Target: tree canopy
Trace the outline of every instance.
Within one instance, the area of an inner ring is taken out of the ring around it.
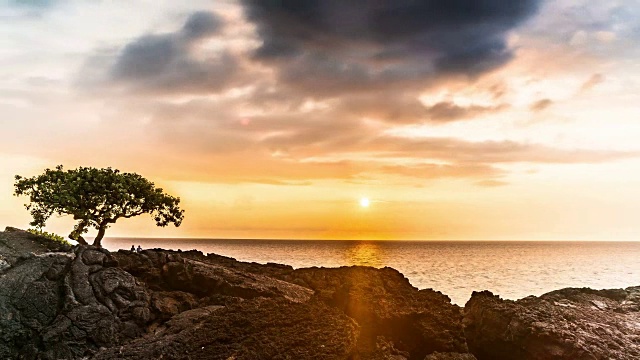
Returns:
[[[135,173],[123,173],[113,168],[102,168],[82,167],[72,170],[64,170],[62,164],[53,169],[46,169],[43,174],[29,178],[15,175],[15,196],[27,195],[31,202],[24,205],[34,218],[30,225],[40,228],[44,227],[48,219],[55,214],[59,216],[70,215],[78,222],[68,237],[84,245],[88,244],[82,236],[91,228],[98,230],[93,245],[100,247],[107,228],[121,218],[130,218],[147,213],[153,217],[157,226],[164,227],[172,223],[178,228],[184,217],[184,211],[179,208],[180,199],[167,194],[160,188],[156,188],[154,183]]]

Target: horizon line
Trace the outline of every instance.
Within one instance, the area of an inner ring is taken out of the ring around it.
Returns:
[[[512,239],[508,240],[502,239],[329,239],[307,238],[216,238],[194,237],[146,237],[124,236],[114,236],[112,237],[106,237],[102,240],[117,239],[129,239],[152,240],[175,240],[182,241],[186,240],[209,241],[346,241],[361,242],[365,241],[372,242],[557,242],[607,242],[611,243],[620,242],[640,242],[640,240],[602,240],[558,239]],[[87,239],[93,239],[93,237],[87,237]]]

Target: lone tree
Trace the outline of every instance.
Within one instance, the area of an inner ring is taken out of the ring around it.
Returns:
[[[155,188],[155,184],[135,173],[122,173],[111,168],[100,169],[89,167],[82,167],[72,170],[63,170],[63,166],[59,165],[54,170],[46,169],[43,175],[27,178],[15,175],[15,196],[28,195],[31,203],[24,205],[33,217],[32,226],[42,228],[53,214],[60,215],[71,215],[78,221],[69,237],[81,244],[88,245],[82,235],[88,232],[89,228],[95,228],[98,232],[92,245],[100,247],[107,228],[121,218],[129,218],[148,213],[152,216],[158,226],[164,227],[172,223],[177,227],[182,223],[184,211],[179,208],[180,199],[164,193],[162,188]]]

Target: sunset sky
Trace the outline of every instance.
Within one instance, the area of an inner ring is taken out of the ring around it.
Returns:
[[[159,0],[115,1],[95,0],[0,0],[0,226],[28,227],[29,215],[22,205],[27,199],[13,197],[13,175],[33,176],[54,165],[110,167],[141,174],[181,199],[187,215],[181,228],[157,228],[149,217],[120,221],[106,236],[351,239],[640,240],[640,0],[531,0],[511,1],[435,0]],[[52,219],[46,230],[68,235],[72,219]]]

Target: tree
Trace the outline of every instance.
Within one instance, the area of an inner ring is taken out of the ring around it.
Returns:
[[[30,225],[40,228],[44,227],[48,219],[55,214],[59,216],[70,215],[78,222],[68,237],[83,245],[88,245],[82,235],[88,232],[89,228],[95,228],[98,232],[92,245],[100,247],[107,228],[121,218],[130,218],[147,213],[153,217],[157,226],[164,227],[172,223],[178,228],[184,217],[184,211],[179,208],[180,199],[164,193],[162,188],[156,188],[155,184],[135,173],[122,173],[111,168],[100,169],[89,167],[82,167],[72,170],[63,170],[63,166],[59,165],[54,170],[46,169],[44,174],[29,178],[15,175],[15,196],[27,195],[30,199],[30,203],[24,205],[34,218]]]

